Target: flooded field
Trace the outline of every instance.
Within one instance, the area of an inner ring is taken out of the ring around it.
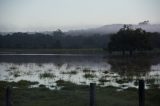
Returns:
[[[34,82],[39,82],[28,87],[34,87],[45,86],[51,89],[59,89],[64,86],[57,86],[59,82],[65,81],[80,85],[89,85],[89,83],[93,82],[102,87],[109,86],[118,87],[120,90],[130,88],[138,88],[138,79],[144,79],[146,83],[146,89],[149,89],[153,87],[160,88],[160,57],[155,56],[149,57],[144,56],[138,57],[108,57],[104,55],[84,55],[60,54],[61,55],[53,54],[20,54],[22,55],[16,54],[4,54],[0,56],[0,81],[17,82],[23,80]]]

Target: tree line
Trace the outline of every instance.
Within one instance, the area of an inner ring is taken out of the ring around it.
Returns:
[[[109,36],[107,35],[103,35],[97,34],[86,36],[88,35],[82,35],[74,36],[68,35],[64,33],[60,30],[56,30],[58,31],[54,31],[50,36],[49,34],[37,33],[32,34],[24,33],[20,32],[6,35],[0,35],[0,48],[18,49],[74,49],[99,48],[105,48],[109,40]]]
[[[118,51],[122,51],[124,54],[127,50],[131,55],[134,51],[138,51],[151,50],[155,48],[160,48],[160,33],[153,33],[147,32],[139,28],[137,29],[132,29],[128,26],[125,26],[119,30],[120,31],[115,34],[105,35],[98,34],[88,35],[77,35],[79,36],[68,35],[60,30],[55,31],[51,34],[37,33],[32,34],[19,32],[5,35],[0,35],[0,48],[3,49],[79,49],[98,48],[105,48],[105,50],[107,50],[111,52]]]

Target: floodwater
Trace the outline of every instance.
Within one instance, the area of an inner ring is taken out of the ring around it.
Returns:
[[[156,87],[160,88],[160,56],[153,56],[148,57],[144,56],[138,57],[110,57],[103,55],[84,55],[78,54],[80,55],[73,54],[75,55],[69,54],[0,54],[0,81],[7,81],[11,82],[14,81],[16,82],[22,80],[35,81],[40,83],[31,87],[37,87],[42,84],[51,89],[58,89],[56,81],[61,80],[68,81],[80,85],[89,85],[89,83],[93,82],[102,87],[109,86],[117,87],[121,89],[132,88],[137,88],[138,83],[137,82],[140,78],[145,80],[146,90],[152,87]]]

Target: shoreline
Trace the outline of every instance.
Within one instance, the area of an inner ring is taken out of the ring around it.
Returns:
[[[0,49],[0,54],[103,54],[106,53],[104,54],[108,53],[102,49]]]
[[[8,55],[12,56],[12,55],[14,56],[18,55],[25,56],[37,56],[35,55],[40,56],[97,56],[101,55],[107,57],[105,56],[110,57],[134,57],[141,56],[139,57],[143,56],[141,57],[148,56],[146,57],[158,56],[160,55],[160,51],[159,49],[155,49],[151,51],[135,51],[132,56],[128,53],[130,52],[126,52],[124,56],[121,51],[118,51],[114,52],[111,54],[107,51],[101,48],[97,48],[93,49],[87,48],[89,49],[0,49],[0,56],[10,56]]]

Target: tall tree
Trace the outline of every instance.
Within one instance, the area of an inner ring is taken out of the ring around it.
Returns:
[[[132,56],[132,54],[135,50],[139,51],[146,50],[150,50],[151,48],[150,37],[149,33],[148,33],[141,29],[140,28],[136,29],[132,29],[131,26],[126,25],[125,24],[123,28],[122,28],[115,34],[110,37],[110,41],[108,45],[108,50],[112,52],[113,51],[122,51],[123,55],[125,54],[125,51],[128,51]]]

